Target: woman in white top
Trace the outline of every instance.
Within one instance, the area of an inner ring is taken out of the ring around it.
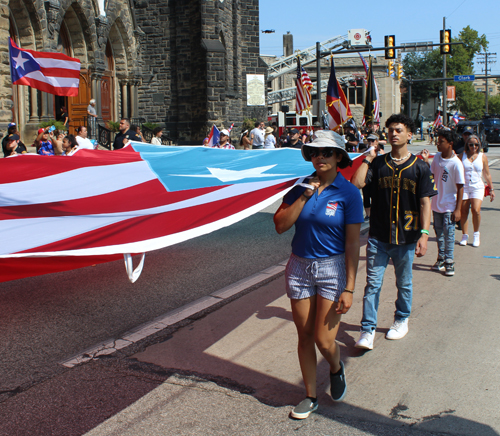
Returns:
[[[461,216],[462,239],[459,245],[463,246],[467,245],[468,239],[468,219],[469,209],[471,209],[474,232],[473,243],[474,248],[480,246],[480,234],[479,229],[481,217],[480,214],[485,188],[482,177],[483,175],[490,190],[490,201],[493,201],[495,196],[488,164],[488,160],[485,154],[481,152],[481,143],[479,139],[476,135],[470,135],[467,140],[464,150],[459,156],[464,166],[465,180]]]
[[[273,128],[268,126],[265,130],[264,143],[264,149],[274,149],[276,144],[276,139],[273,134]]]
[[[161,139],[163,132],[161,127],[155,127],[153,131],[153,136],[151,139],[151,144],[158,145],[162,145]]]

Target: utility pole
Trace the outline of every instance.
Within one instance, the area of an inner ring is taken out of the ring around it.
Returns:
[[[447,84],[446,80],[444,80],[443,81],[443,106],[442,104],[443,110],[443,125],[446,126],[447,124]],[[443,78],[446,79],[447,76],[447,72],[446,55],[447,54],[443,55]],[[443,17],[443,30],[445,33],[446,29],[446,17]]]
[[[488,71],[492,71],[488,67],[488,63],[495,63],[496,59],[495,58],[497,54],[495,53],[489,53],[485,52],[487,53],[480,53],[477,55],[482,57],[478,61],[479,64],[484,64],[485,66],[483,70],[485,73],[485,112],[487,115],[488,111],[488,97],[489,93],[488,84]]]

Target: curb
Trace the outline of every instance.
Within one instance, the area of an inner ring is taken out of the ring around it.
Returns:
[[[134,344],[159,332],[167,327],[171,327],[208,309],[223,302],[228,302],[241,294],[268,283],[284,273],[288,258],[276,265],[272,266],[203,297],[138,326],[126,332],[118,338],[111,338],[100,343],[59,362],[64,367],[71,368],[98,358],[110,354]],[[369,231],[369,223],[364,221],[361,225],[361,236]]]

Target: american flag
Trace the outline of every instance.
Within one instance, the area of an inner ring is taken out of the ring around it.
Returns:
[[[352,115],[349,104],[345,95],[336,78],[334,63],[332,57],[331,62],[331,72],[328,84],[326,102],[329,114],[329,126],[331,130],[336,130],[352,117]]]
[[[378,86],[373,76],[374,87],[376,102],[375,101],[374,114],[374,122],[376,123],[380,123],[380,98],[379,93]],[[366,75],[365,84],[367,84],[367,81],[369,73],[369,66],[364,58],[360,52],[359,55],[363,64],[365,71]],[[365,119],[363,116],[362,125],[365,125]]]
[[[9,47],[10,67],[12,84],[17,85],[26,85],[51,94],[62,96],[77,96],[79,89],[80,61],[60,53],[54,53],[40,52],[24,49],[17,47],[13,40],[9,37]]]
[[[295,183],[299,183],[314,170],[311,163],[304,161],[299,150],[286,149],[246,151],[199,147],[157,146],[133,142],[119,151],[80,150],[73,156],[53,156],[21,155],[0,159],[0,279],[4,281],[68,270],[119,259],[128,254],[143,253],[172,245],[228,226],[257,212],[281,198]],[[354,164],[341,172],[349,179],[362,161],[359,154],[351,154]]]
[[[296,90],[296,113],[300,114],[304,111],[308,111],[311,106],[311,92],[313,85],[306,71],[301,67],[299,58],[297,58],[297,67]]]

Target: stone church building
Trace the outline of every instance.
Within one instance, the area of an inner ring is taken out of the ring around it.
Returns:
[[[229,127],[232,122],[239,128],[244,118],[256,117],[263,120],[267,112],[265,106],[249,106],[247,100],[247,75],[264,75],[267,67],[259,59],[259,17],[258,0],[6,0],[0,0],[1,7],[0,26],[0,131],[5,133],[7,124],[13,121],[17,123],[24,142],[30,145],[39,122],[56,118],[62,106],[66,106],[71,122],[70,133],[74,132],[73,128],[85,122],[90,98],[95,98],[101,125],[124,117],[139,118],[162,125],[170,137],[179,143],[200,144],[214,122],[218,127]],[[9,68],[8,39],[9,35],[20,48],[48,52],[57,51],[79,59],[81,64],[79,93],[77,97],[59,97],[24,86],[12,86]]]

